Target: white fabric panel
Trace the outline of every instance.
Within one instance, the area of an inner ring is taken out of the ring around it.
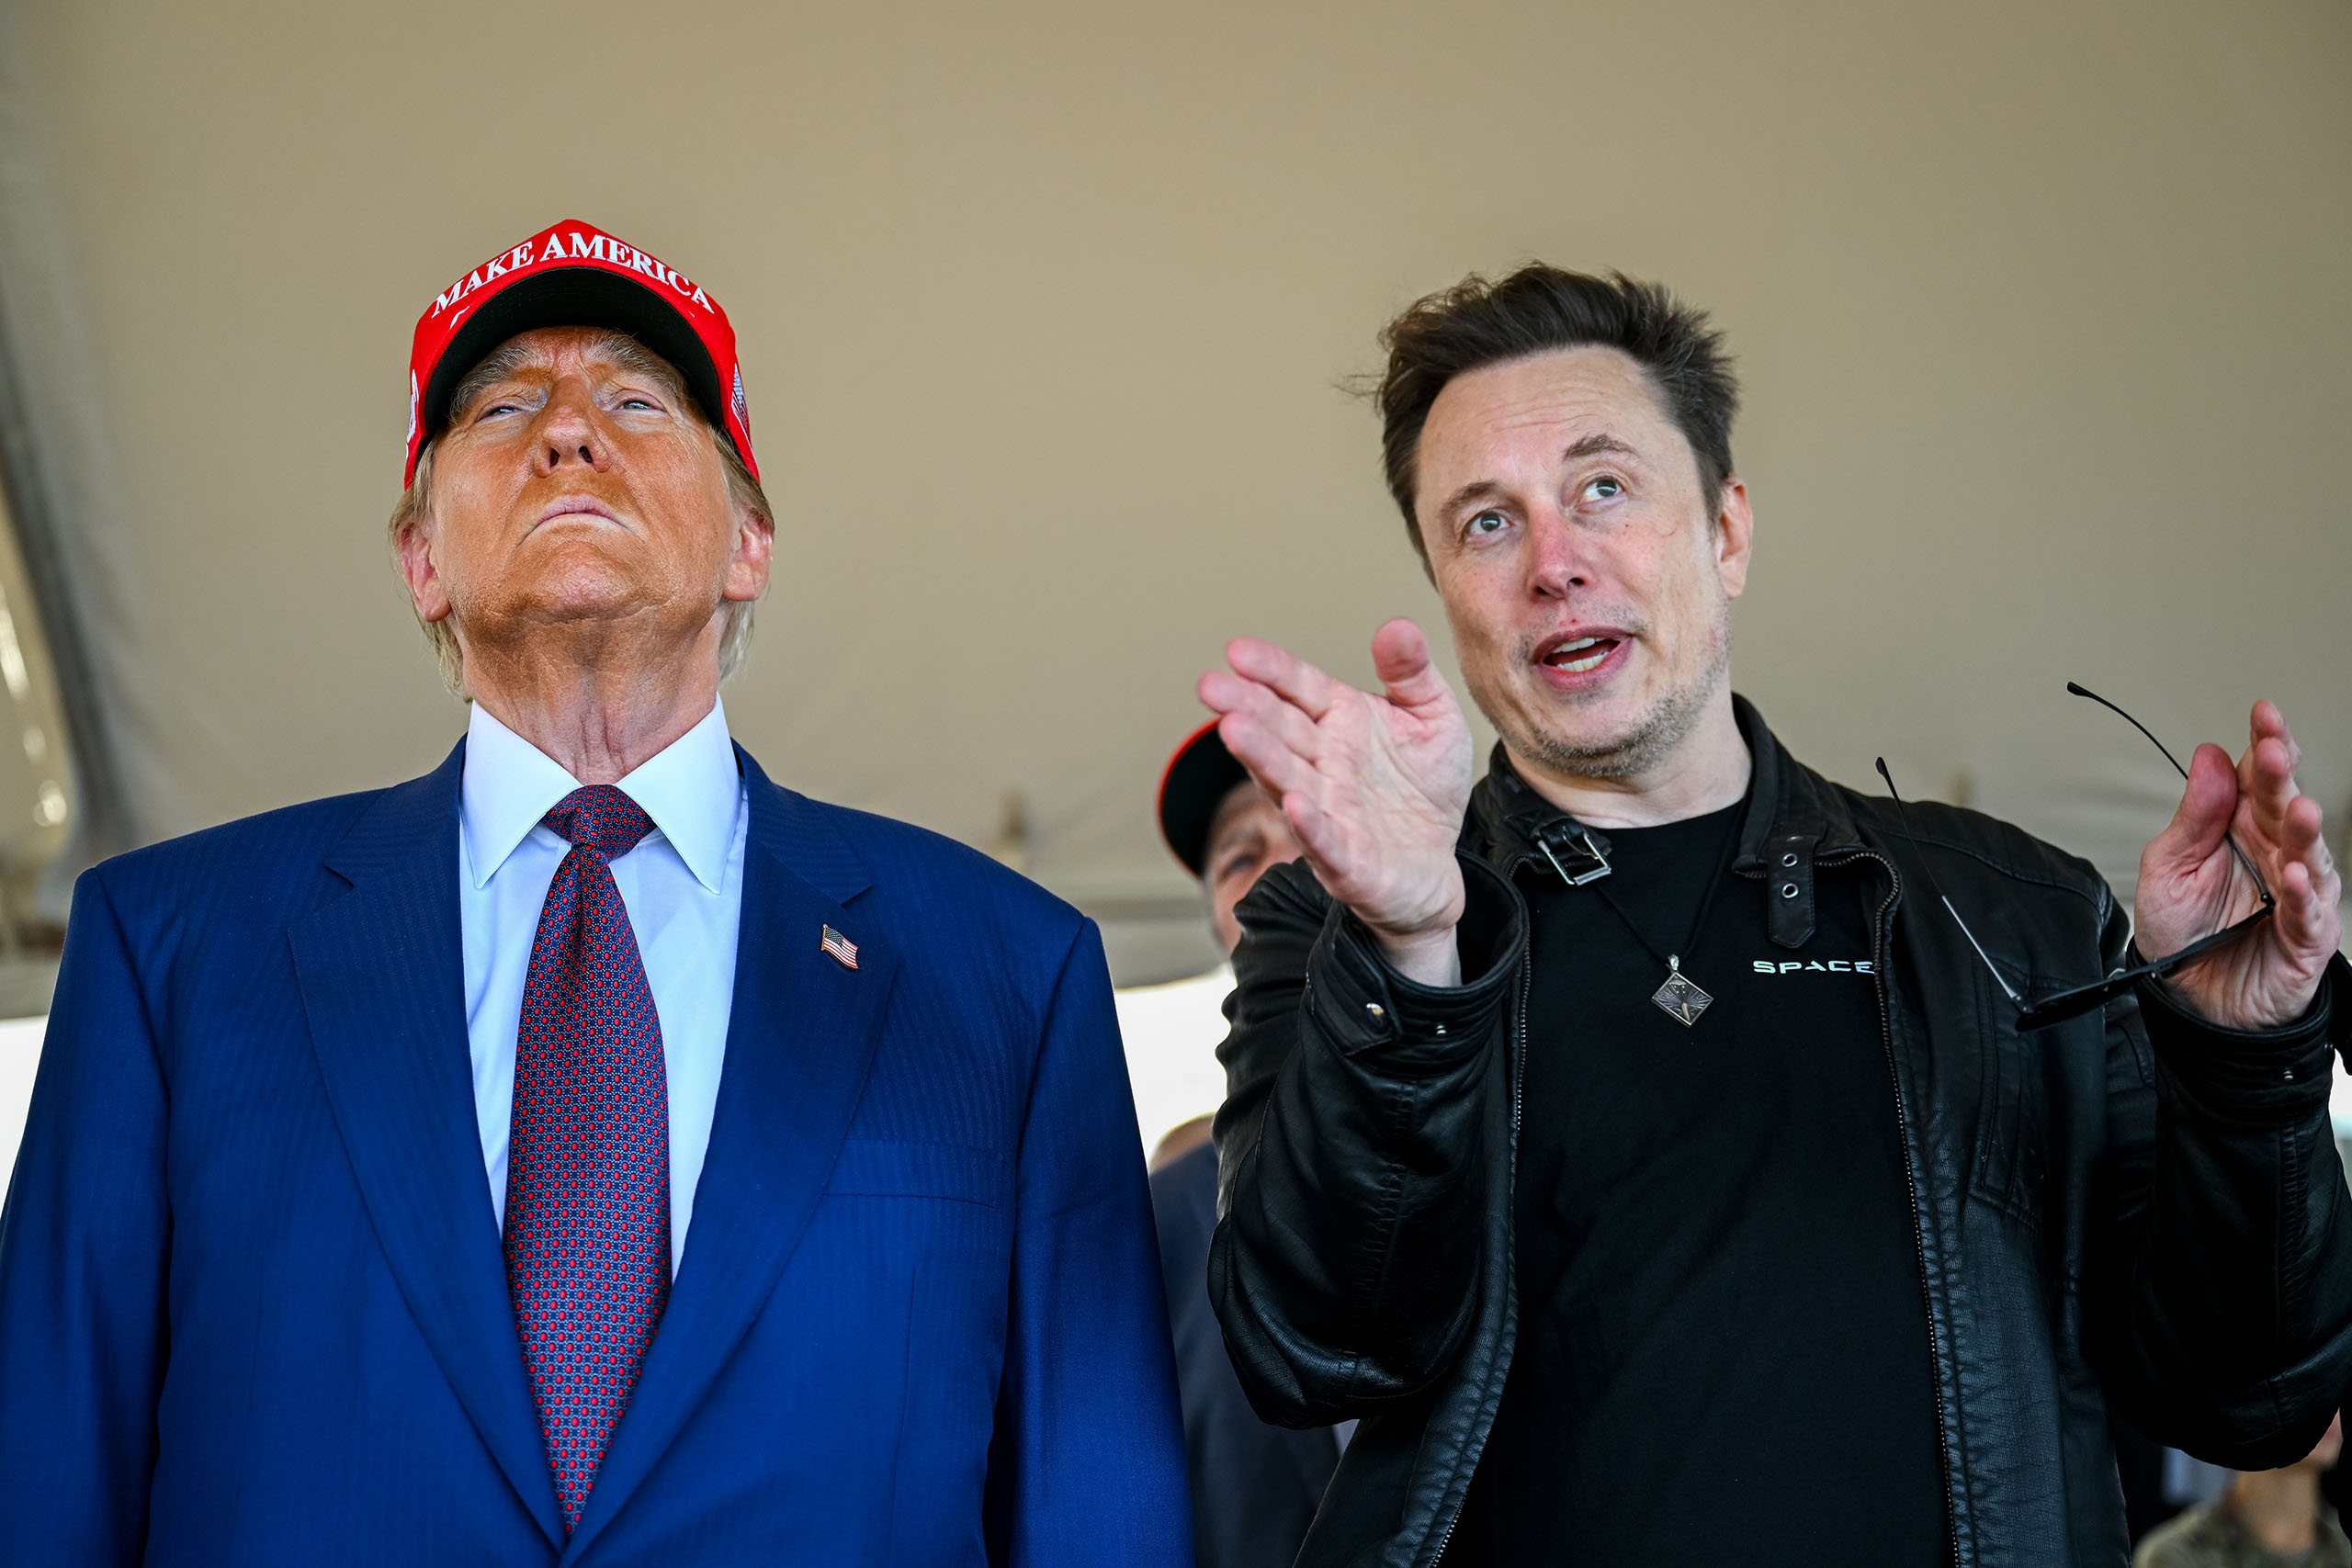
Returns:
[[[1215,1113],[1225,1098],[1226,1080],[1215,1052],[1227,1032],[1221,1008],[1234,983],[1231,968],[1222,964],[1205,975],[1172,983],[1121,989],[1114,996],[1142,1143],[1148,1156],[1171,1129],[1196,1117]]]
[[[0,1021],[0,1172],[7,1173],[6,1179],[12,1180],[17,1155],[28,1111],[47,1020],[37,1018]]]

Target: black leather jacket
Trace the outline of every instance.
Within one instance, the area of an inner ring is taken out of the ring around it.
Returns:
[[[1812,934],[1814,868],[1860,858],[1875,875],[1878,989],[1915,1216],[1954,1562],[1963,1568],[2124,1563],[2128,1540],[2108,1424],[2110,1407],[2150,1437],[2233,1468],[2281,1467],[2313,1447],[2352,1379],[2352,1212],[2328,1122],[2329,1054],[2352,1022],[2352,975],[2338,959],[2312,1017],[2282,1032],[2248,1035],[2202,1027],[2154,990],[2029,1035],[1953,923],[1920,894],[1920,856],[2008,975],[2045,985],[2087,983],[2123,961],[2129,920],[2092,867],[1999,822],[1953,807],[1912,805],[1906,836],[1890,803],[1838,787],[1792,760],[1744,701],[1737,705],[1755,766],[1736,874],[1776,881],[1770,940],[1793,949]],[[1531,835],[1560,816],[1499,765],[1476,790],[1463,841],[1470,905],[1459,933],[1465,985],[1442,991],[1406,981],[1301,864],[1271,871],[1245,903],[1225,1060],[1230,1094],[1216,1122],[1223,1214],[1211,1253],[1210,1291],[1238,1371],[1261,1416],[1290,1426],[1363,1418],[1299,1559],[1300,1566],[1431,1564],[1443,1555],[1501,1397],[1516,1339],[1512,1199],[1526,976],[1526,909],[1511,881],[1540,864]]]

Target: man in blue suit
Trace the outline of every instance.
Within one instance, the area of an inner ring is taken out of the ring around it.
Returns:
[[[1098,933],[1079,914],[980,856],[907,826],[810,801],[774,784],[729,738],[717,688],[741,649],[772,550],[730,329],[691,278],[584,224],[560,223],[474,270],[426,310],[413,346],[409,484],[392,534],[419,617],[474,707],[467,739],[431,774],[388,790],[310,803],[122,856],[82,878],[28,1128],[0,1225],[0,1563],[1184,1564],[1191,1561],[1183,1461],[1148,1199]]]

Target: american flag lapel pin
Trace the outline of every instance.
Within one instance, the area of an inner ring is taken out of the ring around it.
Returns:
[[[820,949],[845,967],[853,971],[858,968],[856,946],[828,924],[821,928]]]

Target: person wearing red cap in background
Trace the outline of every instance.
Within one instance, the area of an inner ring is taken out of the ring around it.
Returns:
[[[1198,1568],[1290,1568],[1353,1426],[1294,1429],[1269,1425],[1256,1415],[1233,1371],[1205,1285],[1209,1249],[1216,1221],[1217,1167],[1207,1118],[1202,1116],[1171,1130],[1155,1153],[1150,1185],[1176,1360],[1193,1500],[1193,1534]],[[1218,950],[1229,955],[1241,938],[1234,908],[1269,868],[1296,859],[1301,852],[1279,804],[1250,780],[1211,723],[1195,731],[1173,754],[1163,775],[1158,807],[1162,836],[1178,861],[1202,886]]]
[[[97,1563],[1182,1563],[1190,1553],[1180,1430],[1142,1168],[1099,935],[1083,917],[990,861],[935,836],[783,790],[729,739],[718,687],[741,656],[773,550],[731,327],[706,288],[589,224],[563,222],[498,255],[435,298],[414,333],[405,486],[390,526],[401,570],[451,687],[474,702],[468,737],[433,773],[395,787],[291,807],[119,857],[81,879],[28,1126],[0,1228],[0,1562]]]

